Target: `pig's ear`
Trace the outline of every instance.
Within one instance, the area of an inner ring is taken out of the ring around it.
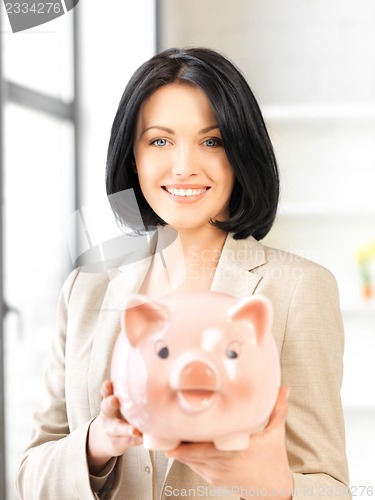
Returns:
[[[147,297],[140,294],[130,296],[125,305],[125,309],[122,314],[121,321],[122,329],[126,335],[130,343],[135,346],[144,338],[164,329],[167,325],[169,321],[168,309],[163,305],[152,301]]]
[[[271,330],[272,322],[272,306],[270,302],[265,296],[255,295],[240,300],[230,307],[227,313],[228,321],[242,321],[249,323],[253,330],[255,335],[256,342],[261,343],[265,334]]]

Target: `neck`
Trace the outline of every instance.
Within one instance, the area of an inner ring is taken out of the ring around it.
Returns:
[[[227,233],[212,226],[199,228],[189,229],[184,228],[176,230],[178,235],[176,240],[177,240],[179,248],[182,253],[185,263],[191,261],[193,255],[193,261],[197,261],[197,254],[199,254],[199,261],[203,260],[207,261],[212,255],[213,261],[217,260],[221,252],[227,237]],[[159,231],[159,237],[163,243],[164,233],[169,232],[167,227],[167,231],[163,230]]]
[[[158,242],[163,250],[163,264],[169,276],[171,284],[173,282],[172,288],[179,288],[182,282],[190,288],[194,288],[198,289],[204,287],[209,288],[217,266],[227,235],[228,234],[212,226],[201,229],[178,229],[177,236],[172,244],[168,244],[168,238],[171,242],[171,228],[167,227],[159,230]]]
[[[159,297],[173,291],[186,291],[209,290],[212,282],[227,235],[228,234],[212,226],[203,228],[188,229],[184,228],[176,230],[170,226],[158,227],[156,246],[153,250],[154,256],[152,263],[141,289],[141,293],[154,297]]]

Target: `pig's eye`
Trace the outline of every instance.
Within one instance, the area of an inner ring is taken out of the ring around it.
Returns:
[[[230,359],[234,359],[238,358],[240,351],[240,344],[237,342],[233,342],[227,347],[226,352],[226,357]]]
[[[231,349],[227,349],[226,354],[226,356],[230,359],[236,359],[238,357],[238,353],[235,351]]]
[[[163,347],[157,353],[160,358],[164,359],[168,358],[169,354],[169,350],[168,347]]]
[[[162,359],[167,359],[169,356],[169,350],[167,346],[162,342],[158,341],[155,345],[155,349],[158,356]]]

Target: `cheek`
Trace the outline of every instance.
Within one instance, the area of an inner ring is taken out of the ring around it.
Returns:
[[[140,187],[142,191],[146,198],[146,199],[150,196],[152,196],[152,191],[154,187],[157,183],[159,177],[156,174],[155,168],[150,168],[146,165],[143,164],[138,170],[138,178]]]
[[[142,189],[150,186],[154,183],[159,182],[159,185],[161,179],[165,172],[168,167],[168,160],[165,155],[143,154],[136,158],[136,165],[139,181]]]
[[[226,191],[231,193],[234,185],[235,179],[235,175],[233,169],[230,164],[227,161],[223,164],[225,165],[221,164],[221,169],[216,170],[221,172],[220,179],[219,179],[223,186]]]
[[[148,387],[152,388],[153,394],[162,394],[163,390],[164,392],[169,383],[169,376],[171,368],[171,359],[161,359],[154,351],[153,347],[146,352],[143,357],[145,365],[147,368],[147,381]]]
[[[144,194],[147,193],[149,184],[150,184],[150,177],[143,171],[145,170],[138,170],[138,176],[139,184],[141,189]]]
[[[232,191],[235,181],[235,175],[233,169],[229,164],[228,166],[226,176],[230,192]]]
[[[235,181],[235,179],[234,175],[231,170],[228,173],[227,171],[225,176],[224,174],[221,180],[222,190],[221,198],[223,203],[223,208],[224,208],[228,209],[230,200],[232,194]]]
[[[223,380],[225,384],[224,392],[227,392],[229,397],[238,400],[244,398],[248,398],[251,393],[255,390],[255,386],[257,385],[256,376],[254,377],[253,371],[251,367],[252,363],[251,357],[245,352],[241,351],[239,358],[237,360],[225,359],[224,364]]]
[[[252,395],[253,391],[251,380],[242,377],[238,379],[229,383],[226,389],[227,396],[229,400],[236,401],[248,401]]]

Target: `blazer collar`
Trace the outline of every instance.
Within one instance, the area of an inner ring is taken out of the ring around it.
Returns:
[[[261,277],[251,271],[265,264],[266,260],[264,246],[252,237],[239,240],[234,239],[230,232],[226,238],[210,290],[230,294],[239,298],[253,293],[261,278]],[[117,303],[118,309],[123,309],[122,302],[129,294],[138,292],[150,266],[154,255],[162,250],[158,248],[158,232],[163,230],[165,239],[166,228],[161,228],[148,236],[148,244],[142,246],[142,253],[136,262],[124,263],[117,268],[108,273],[110,278],[110,286],[118,299]],[[174,238],[172,232],[170,236],[171,244]]]
[[[242,240],[235,240],[232,234],[228,234],[222,252],[210,290],[229,294],[240,298],[252,294],[260,281],[262,277],[251,271],[266,263],[265,251],[263,245],[257,241],[252,237]]]

